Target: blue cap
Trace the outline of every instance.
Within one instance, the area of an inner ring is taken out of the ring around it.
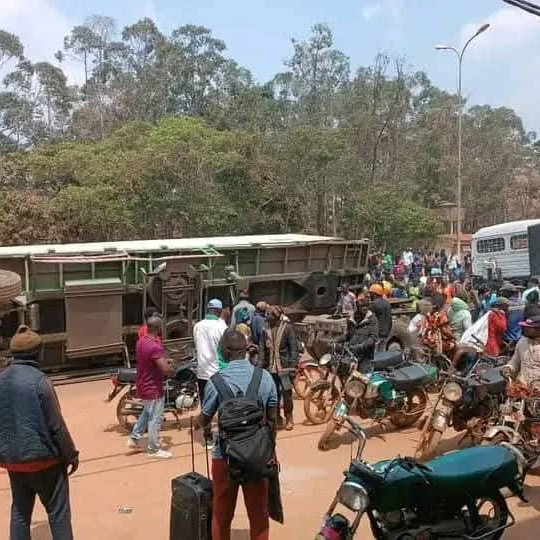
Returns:
[[[218,309],[222,310],[223,308],[223,304],[221,300],[217,299],[212,299],[208,302],[207,307],[209,309]]]

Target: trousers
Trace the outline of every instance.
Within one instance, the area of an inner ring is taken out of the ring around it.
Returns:
[[[10,534],[10,540],[31,540],[30,528],[35,499],[37,495],[47,512],[53,540],[73,540],[69,494],[69,486],[66,468],[62,463],[40,471],[24,473],[20,472],[9,472],[12,495]]]
[[[239,484],[230,480],[225,459],[214,459],[212,463],[213,497],[212,540],[231,540],[231,524],[234,516],[239,488]],[[247,484],[242,486],[243,494],[250,526],[250,540],[269,540],[268,487],[268,480],[264,479],[256,483]]]
[[[283,410],[286,418],[292,416],[293,412],[294,403],[293,396],[293,390],[292,386],[286,390],[283,386],[283,383],[280,374],[272,374],[276,386],[278,397],[278,407],[282,399],[283,401]]]
[[[163,418],[165,398],[161,397],[154,400],[143,400],[143,410],[136,423],[130,436],[132,440],[136,442],[140,441],[145,431],[148,431],[149,436],[148,449],[148,453],[156,453],[161,447],[159,437]]]

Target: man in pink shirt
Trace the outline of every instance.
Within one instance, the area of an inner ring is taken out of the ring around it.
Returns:
[[[171,453],[160,448],[159,434],[161,427],[164,409],[164,388],[165,376],[174,376],[174,370],[166,359],[160,336],[163,321],[158,317],[154,316],[147,321],[147,334],[140,338],[136,345],[136,356],[137,364],[136,387],[138,396],[143,402],[143,410],[133,429],[127,444],[128,448],[135,449],[140,449],[140,443],[144,432],[148,429],[149,439],[147,450],[147,456],[164,459],[172,457]]]

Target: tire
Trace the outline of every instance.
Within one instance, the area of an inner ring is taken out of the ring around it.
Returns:
[[[496,435],[496,436],[489,440],[483,440],[481,444],[484,445],[492,445],[496,446],[500,445],[504,443],[512,444],[510,439],[508,435],[501,432]],[[523,468],[520,463],[519,469],[522,482],[524,482],[527,475],[530,469],[530,465],[526,464]],[[526,458],[527,458],[525,450],[522,445],[511,445]]]
[[[392,352],[400,352],[404,350],[404,347],[401,341],[397,338],[391,338],[386,344],[386,350]]]
[[[189,319],[179,318],[173,318],[168,320],[166,324],[166,337],[169,339],[176,339],[185,338],[189,336],[191,331]]]
[[[426,409],[428,401],[428,397],[424,389],[415,389],[406,395],[405,411],[396,413],[390,416],[389,420],[396,428],[401,429],[413,426],[423,415]]]
[[[329,384],[323,386],[314,388],[311,386],[304,400],[304,411],[307,420],[315,425],[321,425],[328,422],[331,418],[334,407],[340,397],[340,393],[336,386]]]
[[[328,443],[336,430],[338,426],[333,418],[327,424],[324,431],[321,436],[318,442],[318,449],[321,451],[328,451]]]
[[[482,524],[480,530],[471,530],[469,534],[469,538],[474,538],[476,532],[476,536],[480,537],[487,532],[485,528],[489,520],[491,522],[488,531],[496,529],[504,526],[508,523],[509,512],[507,504],[503,495],[499,492],[494,492],[493,494],[486,497],[475,500],[475,505],[479,513],[482,520]],[[507,530],[504,529],[494,534],[487,536],[482,536],[483,540],[499,540]],[[492,507],[492,511],[486,516],[481,513],[487,511],[486,504],[488,504]]]
[[[434,457],[438,446],[442,437],[442,433],[433,429],[428,429],[423,435],[419,443],[414,457],[420,461],[426,461]]]
[[[21,294],[22,290],[22,286],[21,277],[17,274],[13,272],[4,270],[0,270],[0,305],[10,303],[13,299]]]
[[[129,405],[127,403],[135,398],[131,391],[127,391],[122,395],[117,404],[116,413],[117,420],[119,425],[124,431],[129,432],[133,429],[134,425],[140,414],[139,409],[135,410]]]
[[[294,389],[296,393],[300,399],[305,399],[310,386],[314,382],[318,380],[322,377],[322,372],[318,367],[314,366],[307,366],[301,370],[296,372],[293,382]]]

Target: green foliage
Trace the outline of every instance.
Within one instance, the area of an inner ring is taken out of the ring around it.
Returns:
[[[442,231],[433,209],[441,202],[456,200],[458,98],[433,86],[426,74],[410,70],[402,59],[379,54],[371,65],[351,73],[348,56],[335,48],[332,32],[326,23],[314,25],[307,39],[292,40],[291,56],[284,62],[284,71],[263,84],[255,82],[250,72],[227,55],[226,44],[205,27],[185,24],[166,35],[147,17],[119,31],[110,17],[92,16],[71,30],[55,58],[61,63],[67,58],[78,61],[85,84],[70,88],[61,67],[45,62],[33,63],[23,58],[23,47],[16,35],[0,30],[0,68],[5,67],[0,96],[0,243],[118,239],[274,232],[302,232],[370,238],[391,248],[431,243]],[[531,217],[540,205],[538,164],[540,153],[535,134],[525,132],[521,119],[511,109],[480,106],[465,109],[463,159],[465,231],[506,219]]]

